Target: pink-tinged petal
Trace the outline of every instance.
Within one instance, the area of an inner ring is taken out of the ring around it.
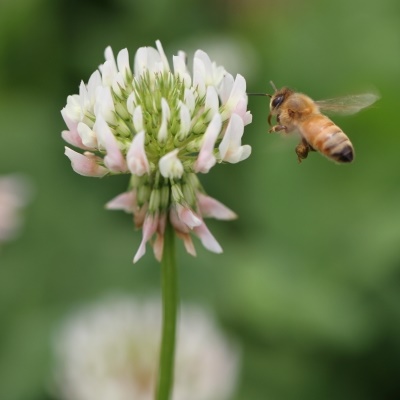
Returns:
[[[174,228],[177,232],[185,233],[189,233],[190,232],[190,228],[182,221],[181,220],[178,216],[177,210],[173,207],[174,208],[171,208],[169,215],[170,221]]]
[[[203,221],[201,225],[194,228],[193,231],[199,238],[206,249],[210,251],[218,254],[223,252],[222,248],[208,229],[204,222]]]
[[[248,102],[247,97],[242,97],[238,102],[236,106],[233,111],[233,112],[241,117],[244,123],[244,125],[250,124],[252,121],[252,115],[249,110],[248,112],[247,110],[247,106]]]
[[[83,144],[81,139],[76,131],[62,131],[62,133],[61,135],[64,141],[65,141],[69,144],[74,146],[85,150],[89,148],[84,145]]]
[[[148,203],[145,203],[144,205],[139,208],[136,208],[134,211],[134,219],[133,217],[134,223],[136,228],[139,229],[143,226],[145,218],[147,214],[148,207]]]
[[[77,129],[78,121],[77,121],[74,119],[72,119],[71,112],[71,111],[68,107],[64,107],[61,111],[61,114],[68,128],[68,130],[73,131]],[[71,96],[69,96],[68,99],[71,98]]]
[[[179,160],[178,155],[179,149],[175,149],[162,157],[159,161],[159,169],[162,176],[166,178],[174,179],[178,179],[182,177],[184,170],[183,163]]]
[[[177,214],[180,221],[184,223],[186,225],[191,229],[192,229],[197,226],[201,225],[202,221],[189,207],[181,205],[182,204],[177,204],[176,207]]]
[[[138,176],[143,176],[145,173],[150,174],[150,168],[148,160],[146,155],[145,148],[145,132],[141,131],[135,135],[133,139],[127,154],[127,162],[129,170],[134,174]]]
[[[220,202],[213,198],[199,192],[197,194],[198,205],[202,216],[205,217],[210,217],[215,218],[221,220],[232,220],[237,218],[237,215],[230,209]]]
[[[236,163],[242,161],[250,156],[251,152],[251,147],[248,145],[241,146],[241,140],[244,130],[244,124],[242,118],[236,114],[232,114],[230,120],[223,138],[219,146],[219,152],[222,160],[231,163]]]
[[[182,239],[186,250],[189,254],[195,257],[197,256],[196,251],[192,240],[190,234],[186,233],[183,233],[179,231],[176,231],[176,235],[181,239]]]
[[[62,116],[69,130],[66,130],[62,132],[62,138],[68,143],[74,146],[85,150],[89,148],[83,144],[82,140],[78,132],[78,122],[73,121],[68,115],[66,110],[64,107],[61,111]]]
[[[247,107],[247,103],[246,84],[244,77],[238,74],[232,86],[229,96],[223,104],[223,110],[221,114],[223,121],[227,120],[234,113],[240,115],[245,123],[246,124],[251,122],[250,116],[249,118],[250,112],[246,111]],[[222,97],[226,98],[226,91]]]
[[[104,163],[109,170],[116,173],[121,172],[127,172],[127,167],[126,162],[122,154],[117,141],[110,128],[101,115],[99,115],[96,120],[93,129],[97,135],[98,140],[100,145],[105,149],[107,153],[104,159]]]
[[[127,213],[133,213],[136,209],[137,205],[136,200],[136,192],[132,190],[132,191],[127,192],[120,194],[108,202],[106,203],[105,208],[111,210],[122,210],[126,212]]]
[[[157,234],[156,239],[153,244],[153,251],[156,259],[160,262],[162,258],[163,252],[164,240],[164,236],[166,224],[166,217],[167,217],[165,213],[163,213],[159,218],[157,230]]]
[[[195,172],[207,173],[216,163],[216,159],[213,153],[215,143],[221,130],[222,124],[221,117],[217,112],[209,124],[203,138],[203,142],[197,159],[194,165]]]
[[[90,153],[86,153],[86,155],[81,154],[65,146],[65,155],[70,159],[73,170],[79,174],[84,176],[95,177],[103,177],[110,171],[97,163],[97,158],[94,154]]]
[[[146,245],[147,241],[149,241],[155,232],[156,232],[158,224],[158,216],[156,215],[147,215],[144,221],[143,227],[142,230],[142,240],[140,245],[134,257],[133,262],[134,263],[135,263],[145,254],[146,250]]]
[[[164,235],[158,234],[157,233],[156,238],[153,244],[153,249],[154,255],[157,261],[161,262],[163,253],[164,241]]]

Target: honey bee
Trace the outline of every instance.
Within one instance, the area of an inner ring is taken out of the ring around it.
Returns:
[[[270,104],[270,113],[268,117],[268,121],[271,126],[271,117],[276,116],[277,124],[272,126],[269,132],[279,132],[290,133],[296,131],[300,134],[301,140],[295,149],[299,163],[307,157],[310,151],[318,151],[329,159],[339,163],[349,163],[353,161],[354,157],[354,149],[352,143],[344,132],[329,118],[321,112],[334,113],[344,115],[348,115],[353,114],[374,103],[378,98],[377,94],[369,93],[354,95],[319,101],[315,101],[305,94],[296,92],[286,87],[277,90],[273,82],[270,83],[275,91],[274,95],[267,95],[271,97]]]

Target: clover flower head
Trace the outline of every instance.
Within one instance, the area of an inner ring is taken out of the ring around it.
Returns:
[[[99,177],[118,174],[130,174],[131,178],[127,192],[110,201],[106,207],[110,209],[120,209],[133,214],[136,227],[142,229],[143,234],[142,241],[134,258],[135,262],[145,254],[147,242],[153,239],[153,247],[157,260],[162,257],[164,232],[167,220],[171,223],[190,254],[196,254],[191,237],[192,233],[197,236],[206,248],[217,253],[223,252],[221,247],[206,226],[202,218],[211,216],[220,219],[231,219],[237,217],[231,210],[206,195],[197,174],[209,172],[214,165],[224,162],[237,163],[249,157],[252,148],[241,143],[244,127],[253,119],[247,108],[246,81],[240,74],[234,77],[222,67],[215,64],[204,51],[199,50],[194,53],[192,74],[187,67],[185,53],[179,52],[173,58],[171,67],[160,42],[156,41],[156,48],[148,47],[139,48],[135,55],[132,69],[127,49],[121,50],[115,58],[110,46],[105,51],[106,61],[91,76],[87,84],[81,83],[78,94],[69,96],[66,105],[61,112],[68,129],[62,132],[63,139],[81,152],[65,147],[65,154],[70,160],[74,171],[84,176]],[[203,213],[205,203],[207,212]]]

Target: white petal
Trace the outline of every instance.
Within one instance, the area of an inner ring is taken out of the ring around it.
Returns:
[[[112,84],[112,86],[113,92],[120,96],[122,95],[122,90],[126,89],[125,80],[124,76],[122,72],[117,72],[117,73],[114,77]]]
[[[161,125],[158,134],[157,138],[160,143],[164,143],[166,140],[168,136],[168,124],[170,117],[170,109],[167,100],[164,98],[161,99],[162,118]]]
[[[174,179],[178,179],[182,177],[184,170],[183,166],[181,162],[177,156],[180,149],[176,149],[161,157],[159,164],[159,168],[161,173],[165,178]]]
[[[164,71],[170,71],[170,69],[167,57],[166,56],[161,43],[158,39],[156,42],[156,46],[158,51],[160,55],[160,57],[164,67]]]
[[[190,131],[191,123],[191,117],[189,109],[184,103],[180,102],[179,106],[180,112],[180,130],[178,134],[180,139],[183,140],[187,135]]]
[[[127,49],[125,48],[120,51],[117,56],[117,63],[119,72],[121,72],[125,80],[128,74],[129,76],[131,72],[131,70],[129,60],[129,54]]]
[[[104,86],[112,86],[113,83],[116,75],[118,71],[116,67],[115,60],[107,60],[102,66],[101,70],[102,78],[102,82]]]
[[[151,75],[155,72],[160,70],[160,64],[163,65],[159,52],[155,49],[151,47],[143,47],[138,49],[135,56],[134,65],[134,70],[135,76],[139,77],[142,74],[146,71],[149,71]]]
[[[220,86],[219,93],[222,104],[225,104],[228,100],[234,83],[234,79],[232,75],[228,73],[224,76],[224,77]]]
[[[114,104],[110,88],[108,87],[98,87],[96,95],[96,102],[95,106],[94,111],[96,118],[101,115],[107,122],[112,124],[115,123],[115,111]]]
[[[83,113],[81,103],[81,97],[78,95],[67,96],[67,103],[65,107],[61,111],[63,117],[70,131],[72,128],[72,123],[75,129],[77,124],[82,120]]]
[[[232,163],[236,163],[245,159],[248,158],[251,152],[251,147],[247,145],[241,147],[241,138],[243,134],[244,128],[244,124],[242,118],[236,114],[232,114],[232,115],[227,128],[224,136],[219,146],[219,152],[222,160]]]
[[[127,162],[129,170],[134,174],[138,176],[142,176],[146,173],[150,174],[150,168],[148,160],[145,151],[145,132],[141,131],[135,135],[133,139],[127,154]]]
[[[208,111],[209,113],[207,116],[209,121],[210,120],[211,120],[213,116],[217,113],[219,108],[219,104],[218,95],[214,86],[208,86],[207,89],[205,101],[205,111]]]
[[[113,60],[115,63],[115,60],[113,52],[111,46],[108,46],[105,50],[104,55],[106,60]]]
[[[127,101],[127,108],[129,113],[133,116],[136,105],[136,96],[134,92],[133,92],[128,96]]]
[[[195,57],[193,63],[193,85],[197,90],[197,91],[201,97],[205,95],[206,91],[206,72],[204,64],[201,59]]]
[[[177,56],[173,56],[174,74],[175,76],[180,78],[184,83],[185,87],[187,88],[191,86],[191,78],[189,73],[188,72],[186,62],[186,57],[185,53],[181,52]]]
[[[184,102],[187,107],[188,107],[190,114],[192,116],[195,109],[195,100],[194,93],[189,89],[185,89],[184,96]]]
[[[85,124],[81,122],[80,121],[77,128],[78,132],[83,144],[88,148],[89,148],[93,149],[98,148],[97,138],[95,134],[92,129]]]
[[[199,172],[206,173],[215,165],[216,159],[213,153],[215,143],[221,130],[222,124],[221,117],[219,114],[215,114],[213,118],[209,124],[203,138],[203,142],[197,159],[194,166],[195,172]]]
[[[204,76],[206,86],[207,85],[213,84],[213,78],[212,80],[213,71],[213,67],[210,58],[207,53],[201,50],[197,50],[194,55],[194,60],[196,60],[200,61],[203,66]]]
[[[139,104],[134,110],[133,115],[133,121],[134,127],[137,132],[143,131],[144,129],[144,125],[142,108]]]

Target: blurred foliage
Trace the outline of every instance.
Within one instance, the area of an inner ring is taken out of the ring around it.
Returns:
[[[244,142],[253,145],[253,157],[239,165],[218,166],[201,178],[208,193],[234,209],[241,218],[230,223],[210,221],[209,226],[225,250],[219,257],[198,247],[198,258],[192,258],[179,247],[182,300],[198,301],[214,308],[225,328],[243,347],[243,373],[235,400],[394,399],[400,398],[400,197],[399,138],[397,116],[400,62],[400,3],[396,0],[277,1],[247,0],[150,0],[144,1],[114,0],[1,0],[0,13],[0,173],[20,172],[29,176],[36,188],[36,197],[25,214],[25,230],[18,240],[3,247],[0,256],[0,398],[6,400],[49,400],[48,387],[51,377],[50,335],[69,309],[113,291],[145,294],[159,291],[159,267],[150,253],[136,266],[130,261],[140,241],[140,232],[134,232],[129,215],[103,210],[103,204],[126,188],[127,177],[99,180],[81,177],[73,172],[63,150],[60,134],[64,127],[60,112],[68,95],[77,92],[80,79],[86,80],[101,61],[104,48],[111,44],[115,51],[127,46],[132,57],[137,48],[161,39],[169,58],[181,48],[189,52],[195,46],[216,51],[215,59],[229,71],[245,73],[249,92],[270,91],[269,79],[279,86],[288,85],[317,99],[372,89],[379,91],[382,98],[375,106],[355,116],[334,119],[352,139],[357,155],[353,165],[339,166],[314,153],[299,166],[293,151],[297,141],[267,134],[268,99],[249,98],[254,121],[246,130]],[[235,54],[225,62],[224,41]]]

